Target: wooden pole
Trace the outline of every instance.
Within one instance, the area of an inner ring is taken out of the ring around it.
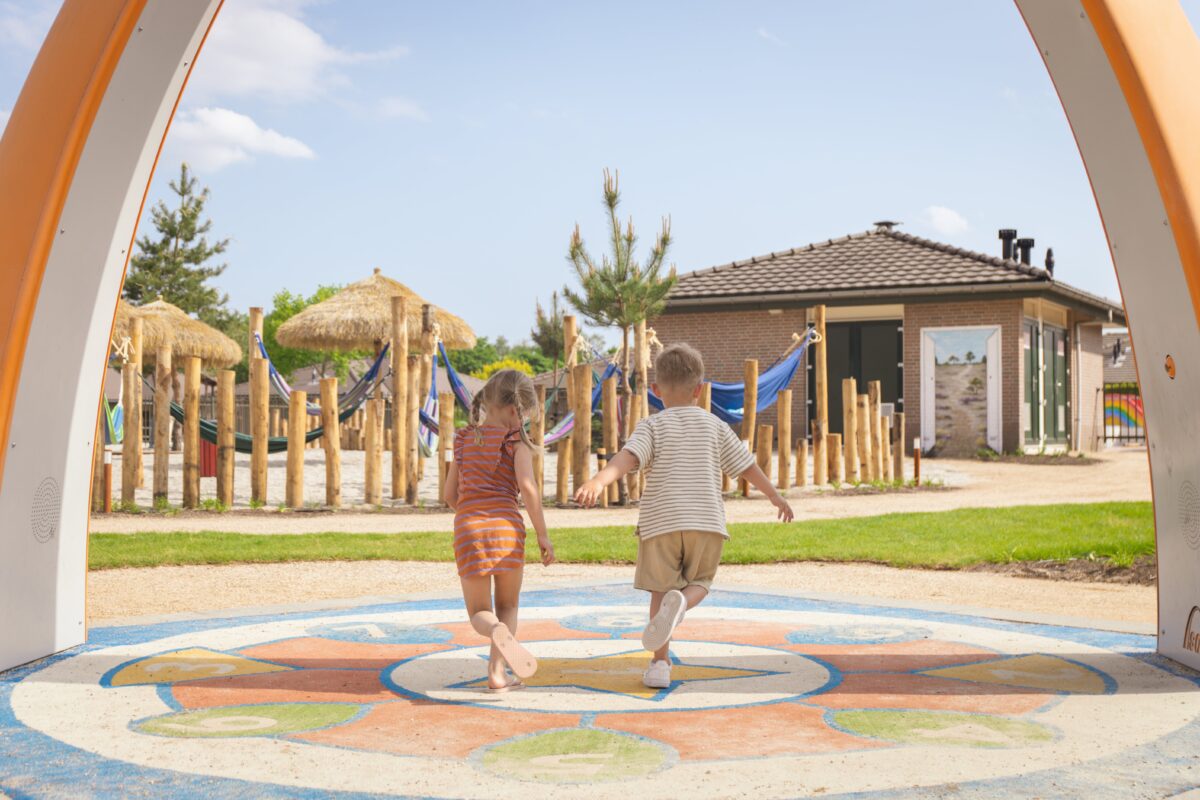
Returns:
[[[256,360],[262,358],[262,355],[256,339],[256,335],[261,338],[263,334],[264,310],[260,307],[251,307],[249,310],[249,318],[247,348],[250,361]]]
[[[173,377],[172,360],[172,349],[168,346],[159,346],[155,356],[155,391],[154,396],[155,418],[153,485],[153,497],[155,502],[168,500],[169,474],[169,459],[171,448],[171,433],[170,396]]]
[[[545,447],[544,443],[545,429],[546,386],[540,385],[535,388],[538,412],[531,421],[530,428],[530,437],[535,447],[533,462],[535,477],[540,498],[545,496]]]
[[[293,390],[289,397],[287,436],[288,440],[286,468],[285,501],[289,508],[302,508],[304,504],[304,479],[303,472],[305,452],[304,448],[307,394],[300,390]]]
[[[111,513],[112,509],[113,487],[113,477],[112,470],[111,451],[105,450],[103,457],[103,509],[104,513]]]
[[[123,385],[122,400],[124,408],[122,454],[122,481],[121,494],[122,502],[129,503],[134,502],[137,485],[138,455],[141,445],[140,418],[140,409],[137,405],[137,382],[139,377],[133,352],[133,339],[141,339],[142,320],[136,317],[130,322],[131,340],[129,357],[122,368],[122,379]]]
[[[757,464],[769,480],[771,475],[772,447],[772,443],[774,432],[773,426],[769,425],[763,425],[758,428],[757,435]]]
[[[914,439],[913,452],[913,459],[914,463],[913,467],[914,477],[913,475],[914,486],[919,486],[921,479],[920,469],[921,463],[921,448],[919,439]]]
[[[807,486],[808,478],[808,444],[807,439],[802,437],[798,440],[797,445],[798,451],[796,469],[796,478],[795,485],[799,487],[803,487]]]
[[[366,403],[364,478],[364,503],[368,505],[379,505],[382,501],[382,462],[380,417],[381,413],[381,398],[370,398]]]
[[[702,384],[700,397],[699,400],[699,407],[705,411],[711,413],[711,397],[712,387],[711,382],[706,381]]]
[[[422,321],[419,396],[418,405],[422,406],[429,394],[432,383],[433,369],[433,357],[436,347],[436,342],[434,326],[436,313],[432,305],[425,303],[422,307]],[[424,464],[425,460],[418,449],[420,460],[419,474],[424,475]]]
[[[758,359],[744,359],[744,394],[743,419],[740,438],[745,442],[751,453],[754,453],[755,443],[755,430],[757,414],[757,388],[759,372]],[[743,479],[740,483],[740,490],[744,497],[749,495],[749,483]]]
[[[282,409],[268,406],[270,415],[269,432],[269,437],[279,437],[284,435],[285,426],[283,420]]]
[[[894,481],[894,464],[891,439],[892,421],[890,417],[881,419],[881,456],[883,461],[884,471],[884,481],[890,484]]]
[[[881,395],[881,381],[868,381],[869,412],[872,464],[872,476],[874,480],[879,481],[886,479],[883,467],[884,458],[880,407]]]
[[[814,461],[813,476],[815,485],[822,486],[827,483],[828,459],[826,437],[829,431],[828,418],[827,344],[826,337],[826,306],[819,305],[814,308],[815,329],[820,338],[815,344],[814,382],[817,429],[814,435]]]
[[[893,480],[900,484],[905,483],[904,446],[906,433],[905,428],[905,414],[901,412],[894,412],[893,417],[893,438],[894,442],[893,451]]]
[[[408,432],[407,423],[408,355],[409,347],[407,299],[397,295],[391,299],[391,314],[392,320],[390,357],[392,369],[391,388],[392,392],[393,418],[391,442],[391,498],[404,499],[407,470],[407,440]]]
[[[571,449],[572,439],[570,435],[565,435],[557,441],[556,502],[560,505],[566,505],[570,498],[569,481],[571,470],[572,453]]]
[[[420,366],[418,357],[410,355],[408,360],[407,425],[407,446],[408,450],[406,458],[407,476],[405,495],[405,502],[410,505],[416,505],[418,498],[421,463],[419,457],[418,428],[420,403],[419,386],[419,376]]]
[[[778,444],[777,487],[782,490],[789,488],[791,482],[792,438],[792,390],[784,389],[779,392],[777,401],[778,423]]]
[[[870,424],[870,403],[868,394],[859,394],[856,399],[856,422],[857,444],[860,459],[861,471],[861,480],[868,483],[878,479],[874,472],[874,461],[872,454]]]
[[[618,395],[617,378],[613,376],[605,380],[602,391],[602,409],[603,451],[605,464],[609,453],[615,455],[619,449],[620,436],[618,414]],[[619,482],[615,482],[606,489],[608,503],[615,504],[619,501]]]
[[[454,420],[454,407],[455,397],[453,393],[444,392],[439,394],[438,415],[439,432],[438,439],[438,466],[439,488],[439,501],[445,505],[446,499],[445,488],[453,453],[453,445],[455,433]]]
[[[104,490],[103,475],[106,450],[105,441],[105,407],[106,399],[101,396],[101,404],[98,410],[93,452],[90,511],[95,512],[101,512],[104,507]]]
[[[829,478],[832,483],[841,484],[844,479],[842,434],[829,433],[826,437],[828,456]]]
[[[608,459],[608,452],[606,448],[602,447],[596,449],[596,467],[597,471],[601,470],[606,466]],[[610,504],[610,496],[612,493],[606,489],[600,495],[598,499],[598,506],[602,508],[607,508]],[[616,484],[612,484],[609,489],[614,488]]]
[[[252,358],[249,363],[250,369],[250,400],[252,445],[251,462],[251,498],[254,503],[265,504],[267,500],[267,478],[269,423],[268,406],[268,381],[269,377],[268,362],[261,358]]]
[[[235,495],[234,489],[236,448],[235,407],[235,389],[236,373],[231,370],[223,370],[218,373],[217,402],[217,418],[218,426],[216,492],[218,502],[227,509],[234,505]]]
[[[629,400],[625,423],[618,435],[617,447],[623,447],[638,423],[649,415],[648,391],[649,345],[646,320],[635,323],[633,332],[632,371],[635,379],[632,394]],[[624,483],[626,497],[631,500],[641,499],[644,489],[645,473],[639,470],[626,476]],[[609,452],[615,455],[615,449]]]
[[[189,509],[198,508],[200,499],[200,473],[199,402],[201,371],[201,359],[194,356],[185,358],[183,448],[183,507]]]
[[[131,430],[129,426],[132,421],[137,446],[135,450],[136,466],[136,488],[144,488],[145,482],[143,436],[143,409],[144,405],[143,376],[144,355],[143,350],[143,337],[144,325],[142,319],[136,319],[130,330],[131,339],[130,356],[134,366],[134,373],[132,406],[133,414],[128,413],[131,409],[127,406],[124,412],[126,431]]]
[[[577,491],[590,476],[592,420],[592,396],[591,365],[586,363],[575,366],[572,371],[574,388],[576,396],[572,451],[573,491]]]
[[[340,424],[338,420],[338,379],[334,377],[321,379],[320,386],[321,419],[324,432],[322,439],[325,456],[326,477],[325,484],[325,505],[336,508],[341,506],[341,457]],[[403,417],[403,411],[399,411],[394,417]]]
[[[843,441],[845,468],[844,474],[845,480],[851,483],[858,483],[861,479],[860,459],[858,446],[856,401],[857,393],[857,383],[855,378],[848,378],[843,380],[842,391],[843,415]]]

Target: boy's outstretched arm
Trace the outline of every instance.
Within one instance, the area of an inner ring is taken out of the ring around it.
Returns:
[[[607,465],[592,478],[579,487],[575,495],[576,502],[584,506],[591,506],[595,505],[602,491],[638,466],[638,460],[632,453],[624,449],[609,461]]]
[[[791,522],[795,516],[789,503],[779,493],[768,477],[759,466],[753,465],[742,473],[739,477],[744,479],[766,496],[778,510],[778,519],[783,522]]]

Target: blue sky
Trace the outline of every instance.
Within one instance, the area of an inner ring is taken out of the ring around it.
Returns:
[[[533,1],[227,0],[182,106],[153,190],[157,198],[185,158],[214,193],[209,208],[218,235],[232,238],[220,284],[237,308],[269,304],[279,287],[308,293],[321,283],[346,283],[365,277],[376,266],[470,321],[479,334],[524,339],[532,322],[534,302],[571,279],[564,255],[575,222],[596,250],[602,249],[605,227],[599,198],[603,167],[619,168],[625,204],[648,246],[663,214],[672,216],[675,241],[670,260],[686,271],[867,229],[878,218],[902,220],[904,231],[995,254],[997,228],[1012,227],[1036,239],[1036,261],[1052,245],[1060,279],[1104,296],[1119,295],[1089,186],[1060,105],[1014,5],[1006,0],[859,0],[834,3],[775,0],[573,3]],[[16,98],[58,0],[0,0],[0,126]],[[1193,24],[1200,16],[1200,0],[1187,0]]]

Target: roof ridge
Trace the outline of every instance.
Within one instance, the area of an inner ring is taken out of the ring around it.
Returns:
[[[1047,270],[1013,259],[1005,259],[965,248],[955,246],[900,231],[888,230],[877,233],[936,251],[969,258],[989,265],[1001,267],[1020,273],[1053,280],[1052,276]]]
[[[827,247],[847,241],[876,235],[877,231],[867,230],[862,232],[847,234],[840,237],[823,240],[783,250],[775,251],[708,267],[700,268],[684,273],[679,273],[677,277],[681,279],[692,276],[722,271],[733,268],[739,268],[762,263],[766,261],[786,256],[795,255],[800,251]]]

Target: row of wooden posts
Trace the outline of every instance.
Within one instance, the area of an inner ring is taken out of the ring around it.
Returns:
[[[251,501],[266,504],[268,440],[272,435],[288,437],[285,502],[292,509],[305,506],[304,450],[315,445],[325,449],[325,506],[341,506],[341,448],[365,450],[364,505],[383,503],[383,451],[390,450],[390,498],[414,505],[425,462],[418,443],[419,408],[431,385],[436,339],[432,308],[423,306],[420,353],[410,355],[408,343],[408,308],[404,297],[392,298],[392,427],[384,429],[384,398],[374,395],[343,430],[338,418],[338,378],[321,379],[319,423],[325,431],[318,444],[304,441],[319,419],[307,413],[308,394],[299,390],[291,392],[286,424],[279,409],[271,413],[268,362],[262,356],[253,335],[262,333],[263,309],[250,309]],[[824,305],[812,309],[818,338],[813,345],[815,417],[812,421],[812,483],[904,482],[904,414],[881,415],[879,381],[871,381],[861,395],[853,378],[843,381],[843,435],[828,433],[828,397]],[[592,454],[592,364],[579,362],[580,335],[576,317],[564,316],[565,393],[575,421],[572,433],[559,440],[555,498],[560,505],[616,452],[638,422],[648,415],[647,376],[650,353],[645,322],[634,326],[632,353],[633,390],[628,399],[628,414],[619,414],[617,377],[607,378],[601,390],[601,447]],[[758,360],[744,361],[745,398],[741,437],[770,476],[774,441],[778,440],[776,482],[780,489],[808,484],[808,437],[792,438],[792,389],[781,390],[776,400],[778,427],[757,424]],[[200,504],[199,412],[201,360],[187,356],[184,361],[183,507],[194,508]],[[235,445],[233,371],[218,372],[216,400],[217,446],[216,501],[229,508],[233,504]],[[167,498],[171,421],[169,407],[173,368],[171,348],[163,346],[156,354],[154,499]],[[133,502],[135,489],[143,484],[141,415],[126,414],[122,464],[122,501]],[[142,321],[132,320],[129,358],[122,375],[127,408],[141,409]],[[455,397],[447,392],[439,396],[438,478],[440,500],[452,455]],[[623,484],[613,484],[601,499],[602,506],[640,498],[644,479],[636,472]],[[537,414],[529,433],[538,450],[534,471],[542,491],[544,420]],[[105,508],[112,494],[103,480],[102,447],[98,447],[93,507]],[[711,384],[704,384],[700,405],[711,410]],[[537,387],[538,404],[545,408],[545,387]],[[748,495],[750,487],[743,480],[740,491]]]
[[[843,380],[843,434],[829,433],[825,306],[812,308],[817,337],[811,348],[814,368],[815,417],[811,422],[813,485],[867,482],[901,483],[906,480],[904,455],[905,425],[903,413],[881,414],[881,381],[868,381],[866,393],[860,394],[854,378]],[[759,362],[755,359],[744,360],[744,415],[739,434],[769,477],[774,472],[779,489],[808,485],[809,437],[792,438],[792,389],[781,390],[776,399],[778,431],[771,425],[757,425]],[[573,491],[590,477],[592,460],[592,365],[576,363],[578,329],[574,317],[564,317],[568,406],[575,418],[573,433],[559,441],[556,499],[559,504],[567,504]],[[635,327],[632,357],[635,383],[623,432],[618,430],[617,377],[607,378],[601,394],[602,446],[595,454],[595,468],[599,470],[648,411],[647,378],[649,355],[645,322]],[[635,500],[642,488],[640,474],[624,487],[614,483],[600,501],[602,505],[619,502],[622,490]],[[703,385],[700,406],[711,411],[711,383]],[[749,483],[741,481],[741,493],[749,495]],[[777,466],[772,470],[773,451],[777,456]],[[732,488],[726,476],[725,490]]]
[[[365,450],[364,504],[377,505],[383,502],[383,456],[385,435],[389,437],[391,456],[390,494],[393,499],[416,505],[425,460],[418,445],[419,406],[431,387],[437,341],[433,307],[423,306],[419,353],[409,353],[407,300],[401,297],[392,298],[391,384],[393,403],[393,425],[384,433],[385,405],[378,392],[365,402],[363,412],[348,420],[352,432],[344,436],[338,417],[338,378],[325,378],[320,381],[320,424],[325,430],[317,445],[325,449],[325,506],[341,507],[341,451],[343,444]],[[250,309],[250,406],[252,449],[250,463],[251,503],[267,503],[268,441],[273,434],[287,436],[286,505],[295,509],[306,505],[303,468],[306,434],[315,427],[315,418],[307,413],[308,395],[303,391],[291,391],[286,422],[271,416],[269,362],[262,356],[254,336],[263,334],[263,309]],[[184,357],[184,368],[183,479],[182,506],[189,509],[200,506],[200,380],[202,364],[198,357]],[[224,369],[217,374],[216,409],[217,442],[216,501],[227,507],[233,506],[235,452],[234,371]],[[170,391],[174,365],[169,345],[155,352],[156,374],[153,494],[156,501],[167,498],[170,445]],[[129,413],[124,418],[121,500],[131,504],[144,481],[141,413]],[[142,319],[131,321],[128,359],[122,370],[123,395],[127,409],[142,408]],[[439,438],[438,453],[440,498],[452,449],[455,395],[447,393],[439,395]],[[111,475],[98,422],[94,469],[93,510],[111,509]]]

